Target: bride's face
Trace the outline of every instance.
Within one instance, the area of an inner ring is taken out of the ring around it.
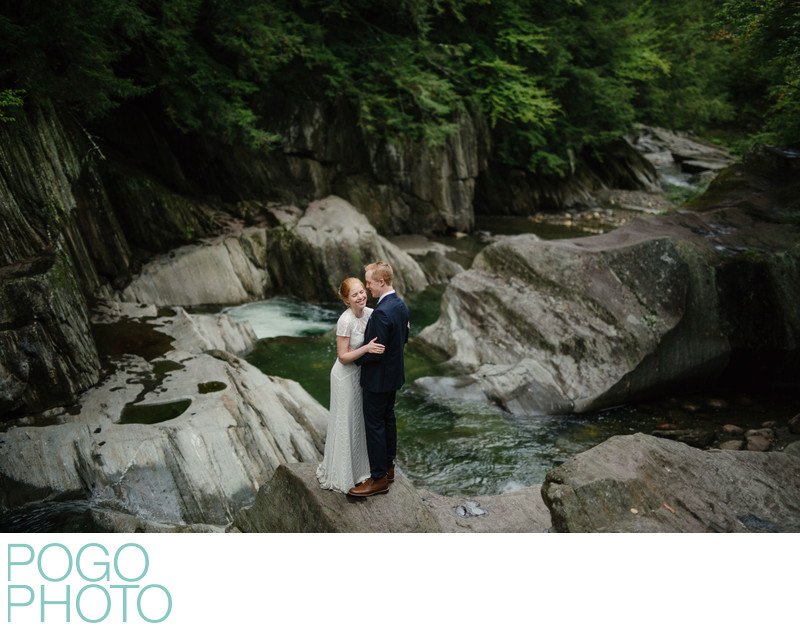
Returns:
[[[348,296],[350,306],[355,306],[359,308],[366,306],[367,300],[367,295],[365,289],[360,283],[355,285],[351,290]]]

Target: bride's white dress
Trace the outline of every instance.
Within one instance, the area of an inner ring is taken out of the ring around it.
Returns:
[[[370,469],[367,451],[362,402],[362,391],[359,381],[361,368],[353,363],[343,364],[337,358],[331,370],[330,383],[330,407],[326,440],[323,460],[317,468],[316,474],[322,488],[346,493],[350,489],[370,476]],[[361,318],[357,318],[349,307],[339,318],[336,329],[336,335],[350,337],[350,349],[355,349],[362,345],[367,322],[373,309],[365,308]]]

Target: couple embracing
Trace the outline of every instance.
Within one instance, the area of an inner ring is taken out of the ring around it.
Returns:
[[[397,445],[397,430],[394,410],[396,394],[404,382],[404,348],[409,336],[409,312],[405,303],[392,288],[393,270],[386,262],[376,262],[365,267],[365,286],[356,278],[344,279],[338,293],[349,308],[340,316],[336,326],[337,359],[331,371],[330,411],[324,457],[316,472],[321,487],[361,497],[389,492],[389,483],[394,480],[394,463]],[[378,302],[374,310],[367,306],[367,289]]]

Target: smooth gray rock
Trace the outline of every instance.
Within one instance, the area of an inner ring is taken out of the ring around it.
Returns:
[[[312,202],[292,228],[316,258],[321,280],[328,283],[328,292],[337,295],[340,282],[349,275],[363,279],[365,265],[377,261],[385,261],[391,265],[395,275],[393,286],[400,294],[423,290],[427,284],[425,275],[417,262],[411,256],[379,234],[362,213],[350,203],[338,197],[331,196],[324,199]],[[292,284],[293,293],[302,295],[302,284],[309,285],[308,280],[297,279]]]
[[[419,291],[427,285],[426,277],[419,264],[408,254],[377,233],[365,216],[349,203],[337,196],[311,202],[305,211],[290,207],[274,207],[268,212],[278,225],[274,227],[245,227],[233,221],[226,234],[195,244],[182,247],[149,261],[124,289],[117,293],[117,300],[167,306],[178,305],[241,304],[279,293],[295,295],[308,300],[336,299],[340,281],[349,276],[363,277],[365,264],[381,260],[391,264],[395,273],[395,288],[401,293]]]
[[[196,319],[179,309],[174,315],[148,319],[148,324],[170,342],[170,350],[149,359],[129,353],[110,357],[115,368],[101,383],[82,394],[76,407],[39,418],[22,419],[4,432],[0,444],[0,504],[8,509],[28,502],[47,499],[88,498],[99,513],[129,515],[132,519],[110,518],[109,524],[150,524],[153,529],[225,527],[238,509],[253,502],[259,487],[283,462],[317,462],[321,457],[327,425],[327,411],[296,382],[269,376],[229,352],[254,339],[251,328],[222,318],[220,327],[212,326],[208,315]],[[104,319],[117,308],[133,317],[138,310],[109,304],[97,318]],[[138,314],[151,313],[149,308],[139,308]]]
[[[472,268],[454,277],[443,294],[440,319],[420,333],[415,341],[449,358],[449,363],[493,400],[515,414],[542,414],[588,411],[670,391],[701,379],[717,377],[728,365],[733,351],[758,353],[764,349],[780,349],[788,363],[797,354],[800,338],[800,229],[791,224],[757,222],[744,210],[727,208],[703,213],[682,211],[667,216],[644,217],[610,233],[585,238],[543,241],[531,235],[505,237],[486,247],[475,259]],[[763,251],[752,259],[738,254],[755,242]],[[797,368],[789,364],[775,374],[788,374]]]
[[[388,493],[366,498],[354,498],[341,493],[321,489],[315,475],[317,465],[299,464],[280,467],[272,478],[260,489],[254,504],[238,512],[233,523],[233,529],[246,532],[441,532],[439,524],[412,485],[403,476],[397,476]]]
[[[398,235],[389,239],[393,244],[409,254],[420,266],[424,272],[428,283],[433,284],[447,283],[452,277],[464,270],[463,266],[447,257],[456,251],[453,247],[431,241],[422,235]]]
[[[541,533],[548,532],[551,526],[550,514],[541,497],[541,485],[536,485],[516,491],[494,496],[475,496],[468,498],[452,498],[421,490],[419,492],[429,509],[434,514],[440,525],[442,532],[455,533],[459,532],[494,533]],[[486,514],[461,517],[458,508],[466,505],[471,502],[476,503]]]
[[[542,500],[539,485],[508,494],[465,498],[451,498],[414,488],[398,469],[395,480],[388,493],[365,498],[353,498],[340,493],[321,489],[315,475],[316,465],[300,463],[281,466],[270,482],[262,487],[254,504],[238,512],[230,530],[244,532],[546,532],[550,525],[549,514]],[[473,517],[458,517],[457,508],[466,504],[478,506]]]
[[[257,266],[245,253],[242,242],[248,239],[252,229],[247,229],[236,235],[227,235],[210,239],[203,243],[184,246],[151,260],[123,291],[118,292],[118,299],[123,302],[143,303],[164,306],[179,305],[183,306],[213,304],[238,304],[263,298],[269,284],[266,272]]]
[[[614,437],[593,448],[574,457],[547,474],[541,493],[551,513],[554,531],[563,532],[749,532],[771,530],[786,532],[800,532],[800,458],[788,453],[715,450],[703,451],[677,442],[641,434]]]

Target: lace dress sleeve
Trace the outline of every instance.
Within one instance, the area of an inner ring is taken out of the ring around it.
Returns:
[[[336,331],[336,335],[350,338],[352,331],[354,322],[354,318],[352,318],[352,311],[348,309],[342,313],[337,322]]]

